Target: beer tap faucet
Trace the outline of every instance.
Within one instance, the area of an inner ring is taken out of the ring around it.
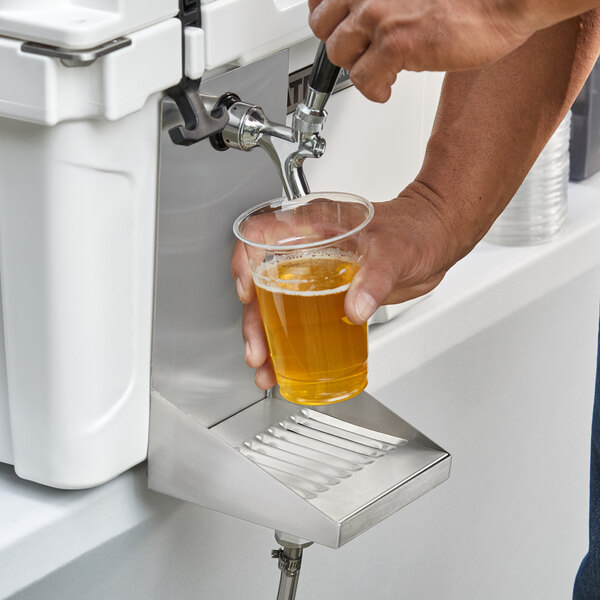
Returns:
[[[319,47],[305,97],[295,110],[291,127],[271,122],[260,107],[243,102],[233,94],[227,94],[220,98],[212,110],[225,109],[229,115],[229,120],[221,132],[211,138],[211,142],[216,149],[234,148],[248,151],[257,146],[263,148],[272,160],[280,176],[287,197],[291,199],[308,194],[310,190],[303,171],[303,163],[306,158],[319,158],[325,151],[325,140],[320,134],[327,116],[324,108],[336,82],[340,69],[328,61],[325,46],[322,42]]]
[[[230,148],[248,151],[258,146],[264,149],[273,162],[281,179],[286,196],[291,199],[308,194],[310,190],[303,171],[303,164],[306,158],[319,158],[325,151],[325,140],[320,134],[327,116],[324,108],[336,82],[340,69],[330,62],[326,53],[325,45],[321,42],[316,57],[304,100],[299,104],[294,113],[291,127],[270,121],[261,107],[242,101],[236,94],[228,93],[217,99],[199,94],[202,112],[213,116],[213,121],[219,120],[219,131],[212,131],[204,136],[195,133],[196,141],[208,136],[214,148],[221,151]],[[183,126],[170,130],[172,140],[176,143],[181,143]],[[222,125],[223,116],[227,117],[225,125]]]

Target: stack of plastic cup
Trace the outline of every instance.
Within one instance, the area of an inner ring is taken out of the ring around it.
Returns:
[[[485,240],[494,244],[512,246],[540,244],[551,240],[560,233],[566,220],[567,210],[567,196],[569,172],[569,149],[571,116],[569,112],[543,150],[513,198],[486,235]]]

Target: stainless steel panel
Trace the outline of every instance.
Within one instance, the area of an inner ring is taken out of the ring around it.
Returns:
[[[281,196],[281,185],[275,170],[265,152],[215,151],[206,140],[189,147],[175,146],[166,131],[181,119],[172,102],[167,99],[164,103],[164,122],[161,151],[155,327],[154,331],[152,385],[172,402],[182,406],[208,427],[263,397],[264,393],[254,386],[252,370],[244,364],[240,322],[241,308],[230,273],[230,261],[234,245],[232,222],[242,211],[259,202]],[[260,62],[229,72],[201,84],[202,93],[218,96],[231,90],[244,99],[261,105],[272,119],[285,121],[288,68],[287,51]]]

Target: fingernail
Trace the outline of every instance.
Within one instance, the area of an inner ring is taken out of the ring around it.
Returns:
[[[244,288],[240,279],[238,277],[235,282],[238,297],[241,301],[245,296],[245,292]]]
[[[250,344],[247,340],[245,343],[245,360],[248,361],[251,354],[251,349]]]
[[[366,292],[362,291],[357,294],[354,302],[354,306],[356,314],[362,322],[366,322],[376,310],[377,304],[371,295]]]

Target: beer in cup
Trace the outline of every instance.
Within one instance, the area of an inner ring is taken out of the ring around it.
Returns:
[[[367,385],[367,324],[355,325],[345,316],[344,303],[347,290],[366,253],[366,226],[373,216],[373,208],[369,201],[355,195],[338,193],[315,193],[295,200],[280,199],[259,205],[243,213],[234,224],[235,235],[244,242],[253,277],[270,353],[281,395],[292,402],[307,405],[319,405],[343,401],[360,393]]]

